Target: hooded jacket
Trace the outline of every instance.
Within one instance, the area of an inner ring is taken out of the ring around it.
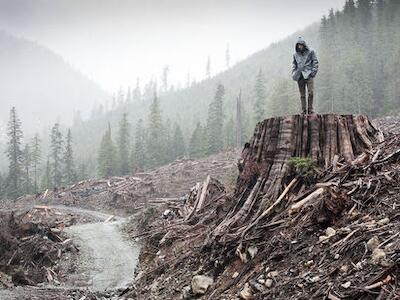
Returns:
[[[318,71],[318,66],[319,62],[314,51],[309,49],[305,41],[300,37],[297,42],[295,48],[295,52],[293,56],[293,61],[292,76],[293,80],[298,81],[302,74],[304,79],[308,79],[310,77],[315,77]],[[303,51],[300,51],[298,47],[299,44],[305,45]]]

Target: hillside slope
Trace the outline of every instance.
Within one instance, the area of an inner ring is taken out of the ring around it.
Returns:
[[[25,129],[28,134],[41,129],[58,118],[65,123],[70,123],[73,115],[73,110],[90,111],[95,102],[103,102],[109,97],[100,87],[66,63],[62,58],[46,48],[31,41],[15,37],[0,30],[0,88],[1,102],[4,109],[0,111],[0,126],[8,120],[8,112],[12,105],[16,107]]]
[[[187,140],[198,121],[205,122],[209,104],[213,99],[218,82],[225,86],[224,109],[225,122],[234,115],[236,97],[242,90],[242,99],[244,114],[244,125],[248,135],[250,135],[254,125],[253,116],[254,94],[253,92],[257,74],[261,67],[265,75],[266,92],[270,93],[277,80],[290,79],[292,57],[295,42],[299,36],[303,36],[314,48],[318,49],[318,36],[319,24],[315,23],[300,32],[295,33],[288,37],[252,55],[225,71],[209,79],[193,84],[189,88],[167,92],[159,95],[161,108],[164,120],[168,118],[178,123],[181,127]],[[152,98],[146,97],[139,101],[120,104],[116,109],[93,117],[86,121],[77,123],[72,130],[77,144],[77,152],[86,161],[94,160],[92,153],[96,151],[103,133],[109,121],[115,130],[123,112],[128,112],[128,117],[133,125],[141,118],[146,119]],[[295,91],[297,87],[294,82],[290,89]],[[89,135],[92,143],[84,143]],[[297,96],[293,92],[293,102],[296,107],[295,100]],[[294,112],[293,106],[290,112]]]

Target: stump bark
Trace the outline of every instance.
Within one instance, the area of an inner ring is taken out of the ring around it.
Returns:
[[[267,208],[276,201],[292,178],[288,177],[290,170],[289,160],[293,157],[308,158],[312,159],[314,165],[325,169],[342,160],[350,163],[363,153],[371,149],[372,145],[380,139],[379,131],[375,128],[366,116],[340,115],[332,114],[320,115],[314,114],[312,115],[295,115],[275,117],[263,121],[257,124],[254,134],[249,143],[245,144],[239,164],[239,174],[235,193],[236,205],[214,231],[214,237],[219,237],[223,235],[229,240],[229,234],[236,236],[269,212]]]

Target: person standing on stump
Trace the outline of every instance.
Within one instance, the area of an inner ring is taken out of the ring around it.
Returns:
[[[309,49],[305,41],[300,37],[297,42],[295,48],[295,52],[293,56],[293,62],[292,77],[294,81],[297,81],[299,88],[301,101],[302,113],[307,114],[312,114],[313,112],[314,81],[314,79],[318,71],[319,62],[316,55],[314,50]],[[306,87],[308,94],[308,106],[306,100]]]

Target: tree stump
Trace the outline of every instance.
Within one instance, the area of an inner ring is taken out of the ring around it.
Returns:
[[[310,115],[295,115],[275,117],[263,121],[257,124],[254,134],[249,143],[245,144],[239,164],[239,172],[234,199],[238,199],[235,207],[213,232],[215,237],[230,233],[235,237],[250,224],[254,223],[265,212],[266,208],[276,201],[290,179],[288,177],[290,170],[289,160],[293,157],[310,158],[316,166],[328,168],[339,159],[343,158],[346,162],[351,163],[355,158],[371,148],[374,142],[379,140],[379,132],[372,124],[366,116],[341,115],[331,114],[321,115],[314,114]]]

